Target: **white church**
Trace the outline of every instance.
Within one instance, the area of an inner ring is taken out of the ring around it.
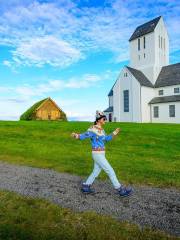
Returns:
[[[130,50],[130,66],[124,66],[108,95],[109,99],[109,107],[103,112],[106,114],[108,121],[119,122],[136,122],[171,123],[180,123],[180,63],[169,65],[169,40],[167,30],[162,17],[160,16],[144,24],[137,27],[129,40]]]

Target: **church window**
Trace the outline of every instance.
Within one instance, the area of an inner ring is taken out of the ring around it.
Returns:
[[[164,51],[165,49],[165,37],[164,39]]]
[[[162,48],[162,36],[161,38],[161,50]]]
[[[129,90],[125,90],[123,91],[124,97],[124,112],[129,112]]]
[[[176,88],[174,88],[174,93],[179,93],[180,92],[180,88],[178,87]]]
[[[138,55],[138,59],[140,60],[140,55]]]
[[[138,50],[140,50],[140,39],[138,39]]]
[[[144,50],[146,46],[146,40],[145,35],[143,39],[144,45]]]
[[[154,109],[154,118],[158,118],[159,116],[159,107],[158,106],[154,106],[153,111]]]
[[[144,59],[145,57],[145,52],[144,54]]]
[[[169,105],[169,117],[175,117],[175,105]]]
[[[163,90],[159,90],[159,95],[163,95]]]
[[[159,37],[159,49],[160,47],[160,35]]]
[[[124,77],[127,77],[127,72],[125,72],[124,75]]]

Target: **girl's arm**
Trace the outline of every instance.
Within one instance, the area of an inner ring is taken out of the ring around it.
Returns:
[[[119,135],[120,129],[121,128],[117,128],[114,132],[113,130],[113,133],[109,135],[106,135],[105,137],[105,141],[109,141],[113,139],[118,133]]]
[[[72,133],[71,136],[77,139],[83,140],[87,138],[91,138],[93,134],[93,133],[89,131],[85,131],[87,132],[80,134],[76,133]]]

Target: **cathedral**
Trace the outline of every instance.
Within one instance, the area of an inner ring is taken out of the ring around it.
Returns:
[[[167,30],[163,18],[160,16],[152,20],[137,27],[129,39],[130,55],[130,66],[124,66],[108,95],[109,101],[109,107],[104,111],[107,117],[108,121],[119,122],[142,122],[165,123],[180,123],[180,63],[172,64],[169,65],[169,39]]]

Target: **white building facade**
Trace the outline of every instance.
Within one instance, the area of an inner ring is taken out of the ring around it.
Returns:
[[[169,40],[167,31],[162,17],[161,16],[136,28],[129,40],[130,48],[130,66],[124,66],[115,83],[108,94],[109,100],[109,107],[104,111],[109,121],[120,122],[148,122],[171,123],[180,123],[180,63],[169,65]]]

